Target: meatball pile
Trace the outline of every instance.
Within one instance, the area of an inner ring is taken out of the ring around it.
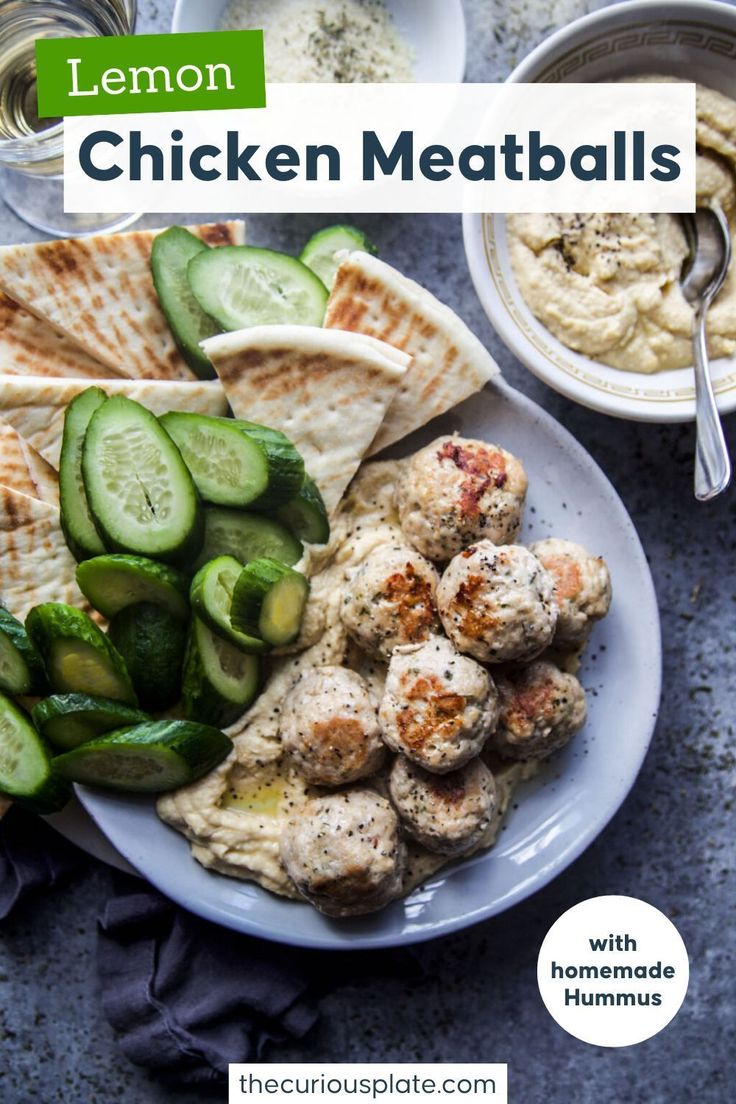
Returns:
[[[403,467],[394,493],[402,531],[355,567],[346,580],[341,606],[342,625],[361,653],[387,670],[381,700],[357,672],[337,665],[315,669],[301,677],[282,712],[280,731],[285,755],[316,793],[295,810],[281,839],[281,862],[304,897],[329,916],[359,915],[380,908],[401,895],[408,841],[446,857],[463,855],[488,842],[498,813],[498,789],[489,762],[543,759],[564,747],[586,720],[586,696],[578,679],[555,664],[552,653],[583,647],[595,622],[607,614],[612,589],[606,563],[576,543],[552,537],[526,547],[517,544],[528,481],[521,461],[498,445],[445,435],[416,453]]]

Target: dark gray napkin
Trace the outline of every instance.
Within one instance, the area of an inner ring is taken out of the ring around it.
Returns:
[[[105,1014],[118,1033],[122,1049],[134,1063],[145,1066],[163,1078],[185,1083],[222,1082],[230,1062],[243,1062],[260,1057],[267,1042],[301,1037],[313,1026],[318,1013],[304,958],[284,948],[245,937],[209,924],[182,910],[144,884],[126,878],[126,891],[108,902],[100,916],[97,960]]]
[[[38,817],[14,805],[0,822],[0,920],[8,916],[12,909],[33,890],[53,886],[84,865],[86,859],[82,852],[65,840]]]
[[[240,935],[199,919],[171,903],[142,880],[116,874],[116,893],[103,908],[99,917],[97,962],[104,1013],[118,1033],[120,1046],[129,1059],[169,1082],[216,1086],[225,1082],[228,1064],[261,1058],[267,1043],[303,1037],[317,1020],[321,996],[339,986],[358,984],[380,975],[410,978],[421,975],[411,951],[368,952],[348,954],[297,950]],[[34,890],[51,887],[92,860],[48,827],[41,819],[14,806],[0,823],[0,920]]]

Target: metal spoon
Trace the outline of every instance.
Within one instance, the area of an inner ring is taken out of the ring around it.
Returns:
[[[692,331],[696,394],[696,448],[694,486],[696,499],[703,501],[711,500],[725,490],[731,479],[731,464],[712,387],[706,342],[706,317],[708,309],[724,282],[731,259],[731,239],[728,221],[718,205],[711,208],[698,208],[695,214],[683,214],[682,219],[691,254],[683,269],[681,284],[684,296],[695,312]]]

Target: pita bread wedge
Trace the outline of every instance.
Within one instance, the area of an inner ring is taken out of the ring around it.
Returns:
[[[82,378],[120,378],[119,374],[91,357],[80,347],[39,319],[5,294],[0,291],[0,373],[7,375]]]
[[[121,394],[137,401],[157,415],[173,410],[224,416],[227,412],[227,401],[220,381],[161,381],[40,379],[32,377],[0,377],[0,418],[8,422],[53,468],[58,468],[66,406],[75,396],[92,384],[99,386],[109,395]]]
[[[134,379],[195,379],[176,346],[157,298],[150,271],[151,244],[160,230],[141,230],[129,232],[0,247],[0,290],[117,374]],[[192,232],[211,245],[240,244],[245,239],[243,222],[225,222],[191,227]]]
[[[307,468],[319,487],[329,512],[335,509],[375,434],[411,359],[392,347],[365,336],[309,327],[272,325],[215,336],[202,344],[215,366],[235,416],[267,425],[284,431],[303,455]]]
[[[76,563],[67,548],[60,526],[58,509],[50,504],[0,485],[0,601],[17,619],[24,620],[33,605],[49,601],[73,604],[89,613],[89,607],[78,588],[75,579]]]
[[[325,327],[366,334],[395,346],[412,356],[412,363],[398,389],[381,428],[369,450],[371,455],[409,434],[482,388],[499,370],[491,355],[457,315],[425,289],[384,262],[364,252],[357,251],[346,255],[338,270],[327,308]]]
[[[5,422],[0,421],[0,484],[17,492],[58,506],[58,482],[55,472],[12,426]]]

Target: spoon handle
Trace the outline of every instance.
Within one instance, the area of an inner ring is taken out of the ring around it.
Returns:
[[[706,342],[706,314],[709,303],[703,303],[696,312],[693,325],[693,346],[696,390],[696,451],[694,485],[696,498],[701,501],[707,501],[717,496],[729,485],[731,478],[731,463],[712,387]]]

